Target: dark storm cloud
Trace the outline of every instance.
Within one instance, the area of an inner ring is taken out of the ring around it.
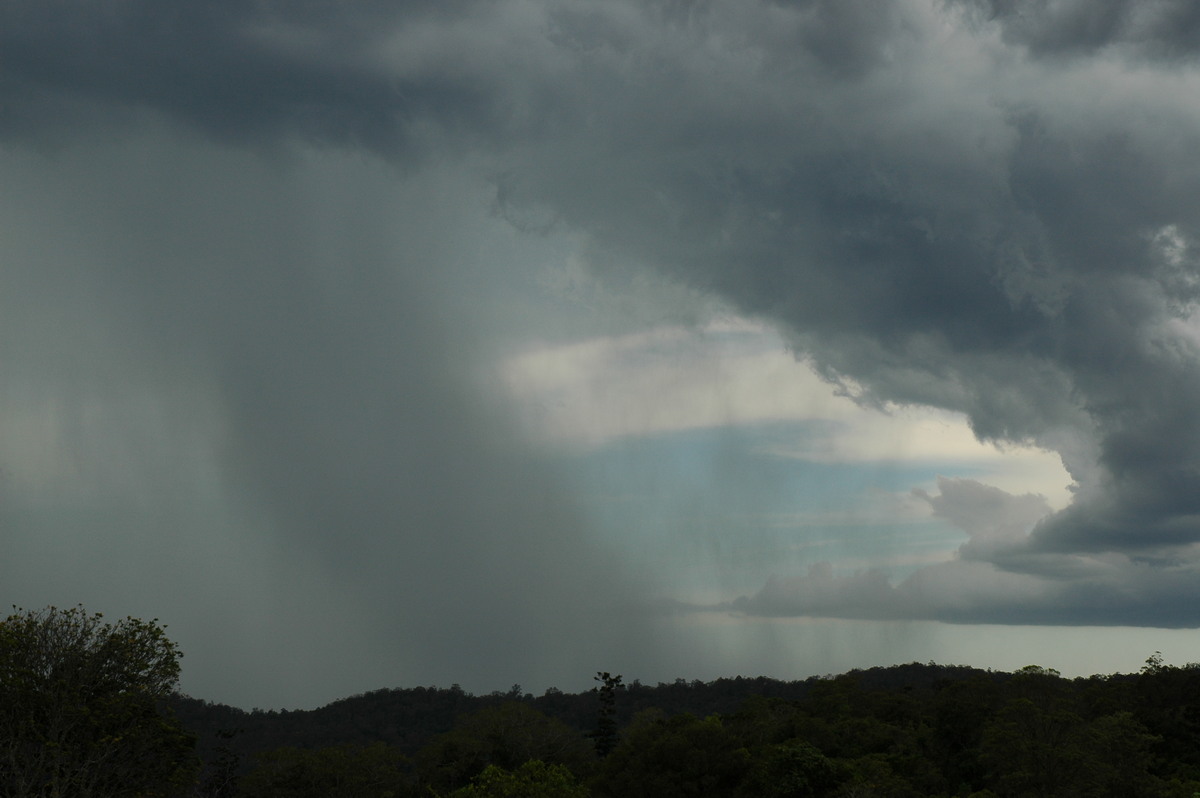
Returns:
[[[1036,55],[1091,55],[1105,48],[1122,48],[1143,57],[1158,58],[1192,58],[1200,53],[1200,9],[1187,0],[1111,0],[1107,2],[1088,2],[1084,0],[956,0],[981,11],[988,20],[1002,24],[1006,41],[1028,47]]]
[[[82,4],[73,2],[17,3],[8,6],[0,46],[5,51],[3,133],[37,139],[60,123],[77,119],[77,104],[112,104],[117,110],[151,106],[224,140],[247,143],[265,137],[300,138],[400,153],[407,143],[408,126],[415,120],[450,119],[486,108],[481,87],[464,85],[435,74],[410,80],[382,74],[360,59],[379,37],[393,26],[444,23],[470,7],[471,3],[359,3],[351,14],[333,2],[245,3],[226,1],[164,5],[145,0],[115,4]]]
[[[1181,604],[1197,597],[1191,547],[1200,541],[1200,341],[1193,319],[1200,283],[1195,243],[1200,237],[1200,119],[1192,102],[1200,75],[1191,61],[1196,15],[1183,3],[1016,3],[718,2],[562,2],[405,6],[185,4],[176,12],[139,2],[91,12],[38,3],[12,3],[3,33],[5,130],[13,140],[35,141],[60,112],[85,115],[112,104],[140,108],[261,149],[290,140],[370,149],[409,162],[467,153],[493,178],[499,213],[526,228],[587,234],[595,264],[644,263],[782,325],[817,368],[868,403],[919,403],[962,411],[983,439],[1034,443],[1059,451],[1078,485],[1075,504],[1023,534],[970,542],[955,563],[923,570],[895,589],[871,575],[851,584],[875,597],[855,604],[865,616],[890,589],[903,592],[910,615],[960,621],[1191,623]],[[279,322],[246,331],[259,350],[224,345],[219,367],[244,391],[233,410],[248,461],[280,452],[298,474],[264,468],[263,494],[309,519],[365,518],[356,497],[376,498],[407,479],[436,493],[453,459],[417,474],[396,461],[366,421],[321,430],[318,418],[387,419],[388,408],[359,402],[400,388],[341,351],[378,352],[378,275],[368,274],[339,298],[314,287],[286,300]],[[838,614],[805,585],[840,595],[838,577],[818,572],[795,584],[779,579],[739,610]],[[328,507],[306,507],[306,463],[363,450],[384,468],[334,477]],[[293,386],[277,416],[266,398],[280,382]],[[415,401],[436,407],[444,399],[418,385]],[[251,325],[253,300],[235,313],[235,325]],[[453,516],[452,529],[471,527],[479,518]]]
[[[641,56],[649,67],[665,58],[673,68],[640,72],[618,99],[596,98],[619,145],[593,168],[584,157],[562,162],[546,152],[506,174],[506,199],[552,206],[564,221],[593,231],[601,245],[623,249],[791,328],[795,342],[831,379],[852,378],[865,401],[926,403],[966,412],[981,438],[1033,442],[1059,450],[1080,487],[1078,503],[1021,544],[1032,552],[1120,550],[1151,556],[1161,548],[1194,543],[1199,442],[1196,345],[1187,320],[1196,300],[1196,171],[1189,154],[1200,141],[1194,117],[1173,91],[1159,90],[1148,67],[1097,58],[1091,71],[1034,65],[939,5],[913,4],[890,19],[886,36],[871,35],[878,63],[855,70],[828,70],[810,38],[823,29],[819,5],[761,6],[739,12],[715,4],[681,24],[646,25]],[[1110,79],[1146,80],[1144,94],[1126,87],[1114,97]],[[609,64],[589,50],[590,75]]]

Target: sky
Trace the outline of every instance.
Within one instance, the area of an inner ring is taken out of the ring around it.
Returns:
[[[183,691],[241,707],[308,708],[374,688],[458,684],[474,692],[587,688],[600,669],[648,682],[764,675],[787,679],[918,660],[1006,669],[1037,663],[1073,675],[1135,671],[1155,650],[1177,665],[1200,659],[1200,10],[1187,0],[580,0],[82,2],[11,0],[0,30],[0,596],[16,607],[66,606],[160,620],[183,651]]]

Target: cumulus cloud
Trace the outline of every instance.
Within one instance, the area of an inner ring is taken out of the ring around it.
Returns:
[[[1021,541],[1028,534],[1034,523],[1049,515],[1052,510],[1043,496],[1032,494],[1014,496],[996,487],[982,484],[974,480],[938,478],[939,495],[932,496],[922,489],[914,489],[914,494],[929,503],[935,517],[941,518],[968,534],[969,540],[962,553],[969,558],[985,559],[990,551]]]

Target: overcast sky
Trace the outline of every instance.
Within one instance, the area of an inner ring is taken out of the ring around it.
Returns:
[[[597,669],[648,682],[758,674],[787,678],[917,660],[1013,669],[1032,662],[1076,675],[1135,670],[1155,649],[1177,664],[1200,658],[1200,13],[1189,0],[501,0],[321,2],[11,0],[0,22],[0,595],[15,606],[69,605],[163,620],[184,651],[184,691],[246,707],[310,707],[376,687],[460,684],[469,691],[587,689]]]

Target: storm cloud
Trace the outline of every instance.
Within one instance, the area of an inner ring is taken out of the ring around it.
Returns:
[[[1056,450],[1075,483],[1073,504],[1055,514],[1038,500],[949,479],[924,502],[968,537],[953,561],[924,567],[897,584],[882,572],[777,574],[757,593],[721,605],[738,613],[1002,623],[1200,626],[1196,547],[1200,542],[1200,212],[1198,15],[1184,2],[616,2],[510,0],[496,3],[145,3],[11,2],[1,31],[0,122],[9,224],[58,247],[23,261],[19,234],[4,267],[6,378],[5,416],[36,417],[52,399],[64,440],[99,411],[118,446],[155,431],[124,415],[134,394],[160,409],[165,437],[136,451],[204,450],[220,505],[322,574],[358,574],[346,612],[383,604],[413,644],[468,658],[468,648],[524,652],[553,640],[646,643],[648,626],[611,622],[622,596],[636,596],[619,554],[601,550],[549,467],[517,435],[502,401],[491,402],[472,314],[511,262],[472,272],[467,253],[511,234],[547,243],[566,240],[610,279],[648,270],[778,327],[796,353],[865,406],[927,405],[965,414],[979,439]],[[146,505],[173,519],[180,510],[156,491]],[[160,463],[142,462],[139,473],[164,480]],[[21,502],[9,500],[6,524],[17,525]],[[434,623],[423,602],[446,610]]]

